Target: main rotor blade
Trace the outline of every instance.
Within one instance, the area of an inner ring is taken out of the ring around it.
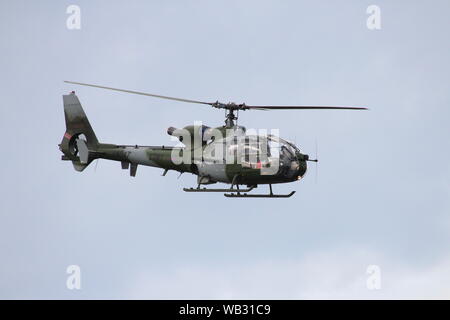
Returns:
[[[217,101],[215,102],[207,102],[195,100],[173,97],[153,94],[149,93],[130,90],[109,87],[92,84],[83,83],[70,81],[63,81],[66,83],[110,90],[153,97],[175,101],[191,103],[197,104],[201,104],[213,106],[217,108],[222,108],[232,110],[281,110],[310,109],[314,110],[323,109],[355,110],[368,110],[364,107],[348,107],[326,106],[250,106],[243,104],[237,105],[233,103],[224,104]]]
[[[291,110],[302,109],[309,109],[314,110],[327,109],[348,110],[368,110],[368,108],[362,107],[349,107],[327,106],[251,106],[245,105],[245,109],[262,110],[288,110],[293,109]]]
[[[171,100],[190,103],[203,104],[208,105],[212,105],[213,103],[206,102],[194,100],[179,98],[160,95],[136,91],[121,89],[97,85],[84,83],[69,81],[63,81],[66,83],[92,87],[110,90],[128,93],[141,95],[154,97],[158,98]]]

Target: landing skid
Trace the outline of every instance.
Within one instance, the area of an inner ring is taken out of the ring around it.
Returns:
[[[240,198],[288,198],[295,194],[295,191],[292,191],[288,194],[273,194],[272,187],[271,183],[270,185],[269,183],[270,193],[268,194],[248,194],[243,191],[239,192],[238,190],[236,193],[225,193],[224,195],[225,197]]]
[[[240,189],[238,184],[236,183],[237,179],[237,176],[235,176],[232,181],[231,188],[216,188],[218,189],[210,188],[200,188],[200,184],[195,188],[183,188],[183,191],[188,192],[223,192],[225,197],[234,198],[288,198],[295,194],[295,191],[291,191],[290,193],[286,194],[274,194],[272,190],[272,186],[273,185],[269,184],[270,192],[269,194],[247,194],[258,186],[256,185],[252,185],[245,189]],[[232,187],[236,186],[236,188]]]
[[[230,188],[215,188],[217,189],[211,188],[200,188],[200,184],[198,184],[197,188],[183,188],[183,191],[188,192],[237,192],[238,194],[241,192],[249,192],[253,190],[256,186],[257,185],[251,186],[250,186],[246,189],[239,189],[239,184],[236,183],[237,179],[238,179],[239,175],[235,175],[232,180]],[[236,186],[236,188],[232,187]]]
[[[199,188],[183,188],[183,191],[188,192],[230,192],[249,192],[255,188],[253,185],[252,187],[245,189],[229,189],[231,188],[217,189]]]
[[[231,193],[229,194],[225,193],[224,195],[225,197],[234,198],[288,198],[295,194],[295,191],[293,191],[288,194],[252,194],[242,193],[244,194],[238,193]]]

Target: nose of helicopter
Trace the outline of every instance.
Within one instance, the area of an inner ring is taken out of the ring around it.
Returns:
[[[306,172],[307,168],[307,164],[306,161],[302,160],[304,161],[300,161],[299,164],[297,171],[297,174],[299,178],[303,177]]]
[[[309,158],[309,156],[305,154],[297,154],[295,164],[296,162],[296,169],[297,175],[299,179],[305,175],[307,168],[307,161]]]

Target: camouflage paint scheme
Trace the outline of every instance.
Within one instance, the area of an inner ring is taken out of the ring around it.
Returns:
[[[267,184],[293,182],[301,178],[306,173],[308,156],[301,153],[299,149],[291,143],[279,138],[275,138],[281,147],[281,151],[279,157],[280,165],[275,173],[269,175],[261,173],[261,163],[249,163],[245,164],[235,161],[231,163],[217,163],[213,160],[202,157],[201,161],[194,161],[195,152],[198,147],[201,151],[215,143],[223,144],[223,140],[203,141],[203,136],[199,140],[202,144],[198,146],[190,141],[184,142],[184,147],[118,145],[99,142],[76,95],[73,91],[71,94],[63,96],[65,118],[66,124],[66,131],[59,147],[63,154],[62,160],[70,160],[77,171],[83,171],[94,159],[107,159],[121,162],[122,169],[130,169],[130,175],[135,177],[138,164],[165,169],[164,175],[170,169],[181,173],[188,172],[198,176],[198,184],[207,184],[219,182],[241,184],[251,186],[255,186],[259,184]],[[184,163],[176,165],[172,159],[173,152],[182,152],[191,151],[192,158],[191,164]],[[192,137],[203,134],[205,127],[191,126],[182,128],[190,133]],[[227,140],[228,126],[213,128],[220,131]],[[180,129],[169,128],[168,133],[175,136],[173,131]],[[236,126],[230,129],[245,130],[245,128]]]

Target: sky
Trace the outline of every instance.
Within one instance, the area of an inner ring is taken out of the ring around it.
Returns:
[[[0,0],[0,132],[4,144],[0,169],[0,299],[389,299],[450,298],[450,125],[450,82],[449,1],[364,0],[278,1],[12,1]],[[292,141],[304,152],[314,156],[317,140],[319,165],[311,164],[303,181],[273,187],[277,193],[297,192],[290,199],[228,199],[219,194],[185,194],[181,188],[195,186],[196,176],[170,172],[163,178],[161,169],[140,166],[134,179],[116,162],[101,160],[81,173],[74,170],[69,162],[61,161],[58,146],[65,131],[62,95],[75,90],[100,142],[121,144],[174,145],[166,131],[168,126],[182,127],[200,121],[209,126],[221,126],[224,119],[223,112],[211,108],[64,84],[63,79],[200,100],[260,104],[348,105],[369,107],[370,111],[247,111],[240,114],[239,123],[249,128],[279,129],[282,137]],[[68,30],[66,8],[74,4],[81,8],[81,29]],[[368,6],[377,5],[381,11],[381,30],[367,29]],[[80,266],[81,289],[67,288],[67,268],[72,265]],[[368,287],[370,265],[378,267],[378,288]]]

